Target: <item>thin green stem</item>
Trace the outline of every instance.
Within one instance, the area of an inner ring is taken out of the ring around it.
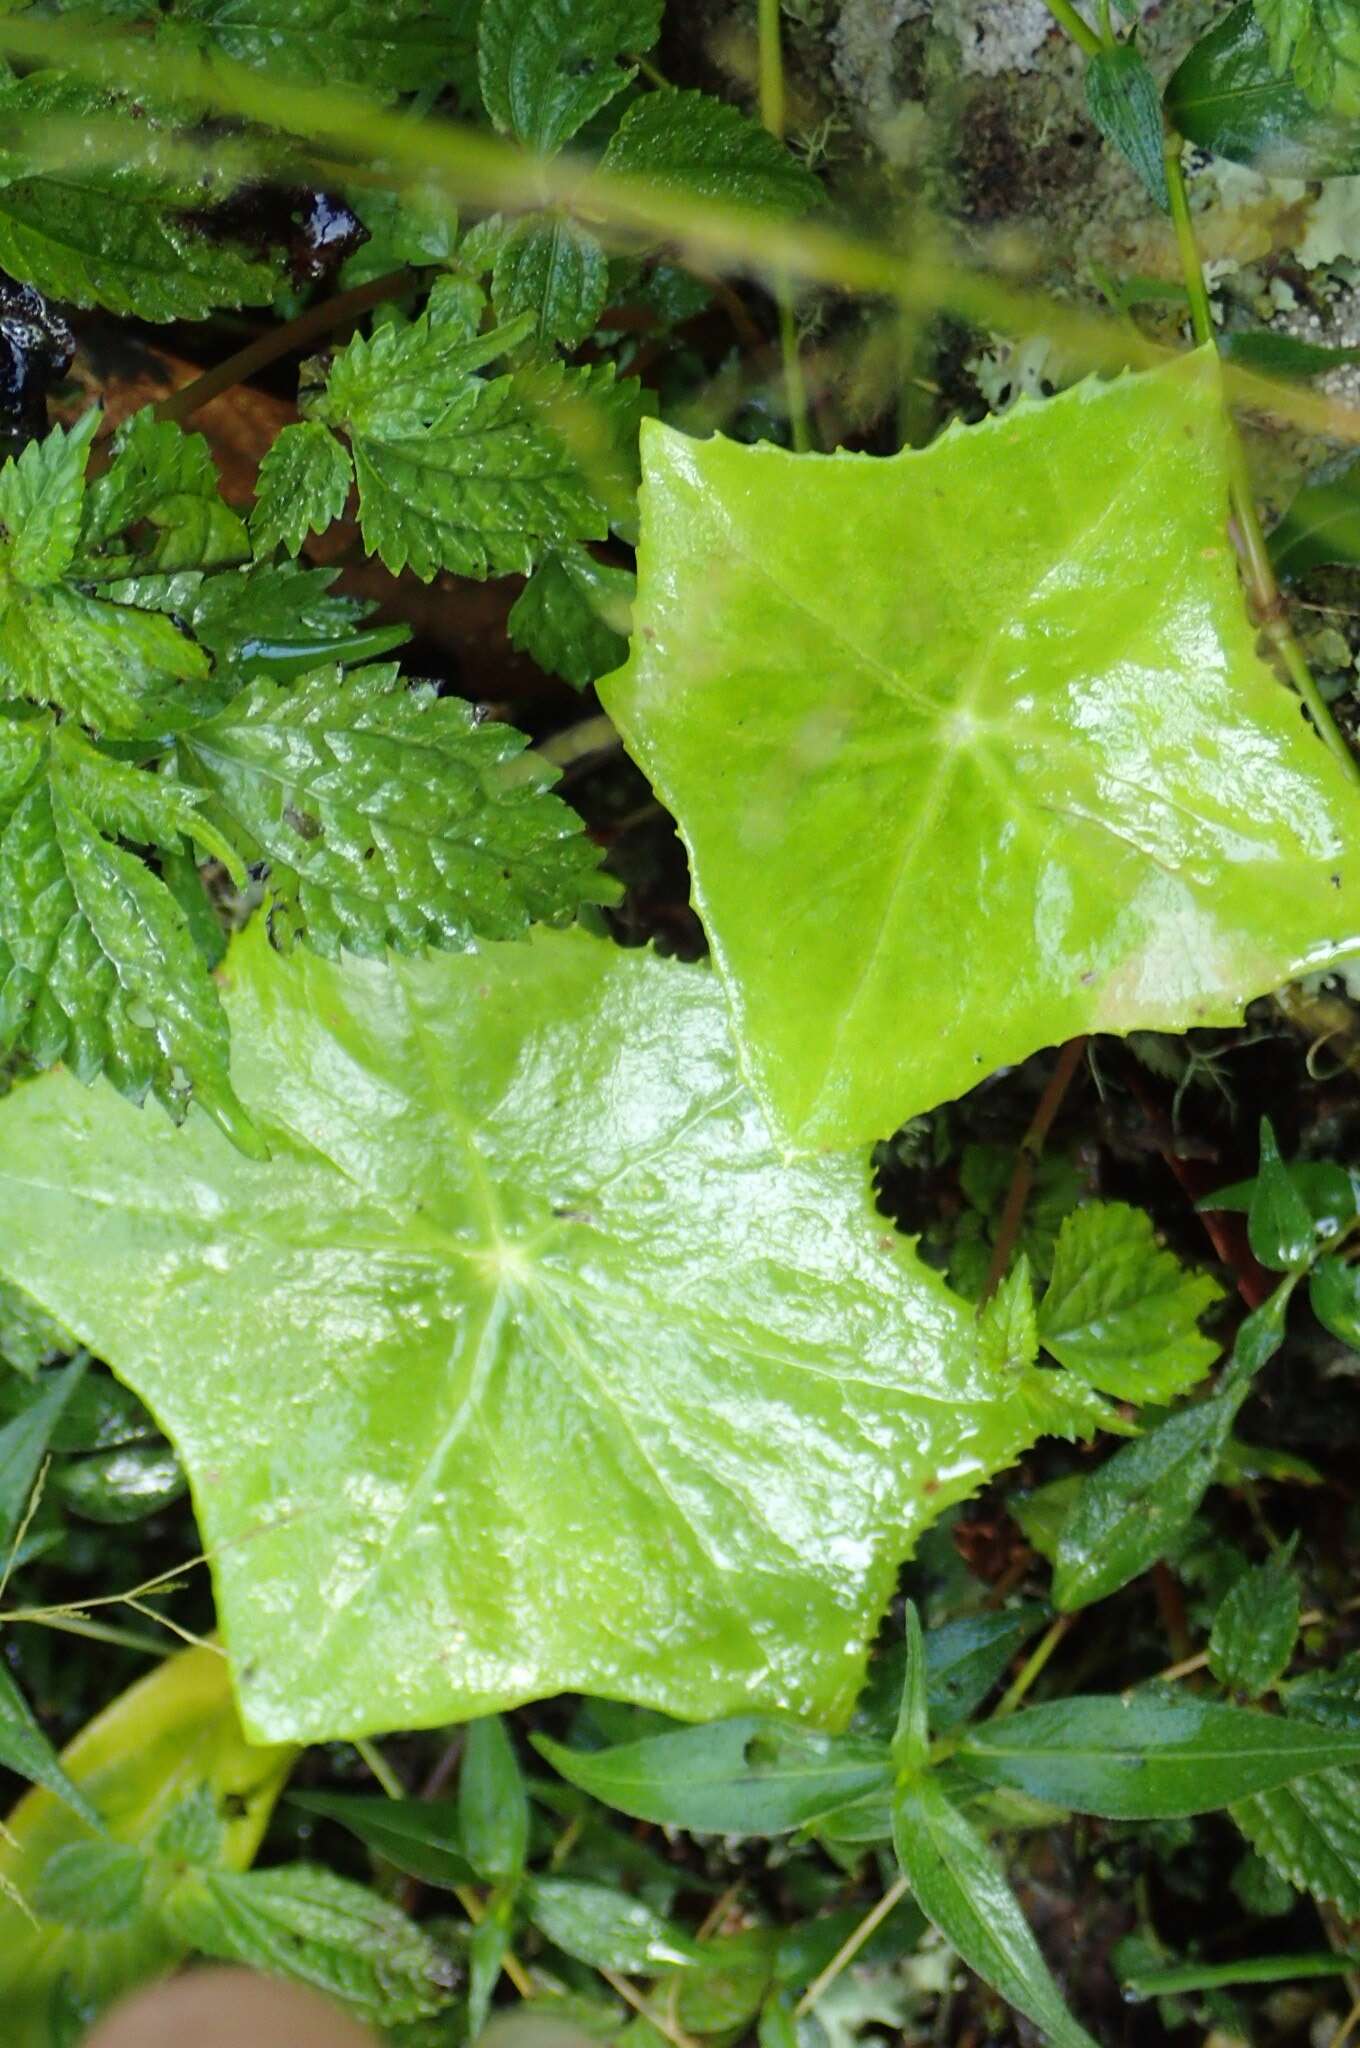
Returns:
[[[899,1876],[851,1932],[827,1964],[805,1991],[794,2008],[794,2019],[800,2019],[807,2015],[909,1890],[909,1882],[905,1876]]]
[[[1230,414],[1228,440],[1230,496],[1236,539],[1259,626],[1305,706],[1319,735],[1350,782],[1360,790],[1360,766],[1320,692],[1294,631],[1274,571],[1257,507],[1244,444]],[[1172,215],[1191,312],[1192,330],[1197,344],[1217,347],[1208,292],[1194,234],[1181,158],[1183,140],[1171,129],[1166,136],[1165,161]]]
[[[791,278],[786,270],[777,274],[775,286],[786,402],[794,448],[799,452],[807,452],[811,446],[807,388],[801,357]],[[759,93],[762,124],[776,140],[783,141],[786,130],[786,105],[780,9],[780,0],[758,0],[759,68]]]
[[[358,1738],[352,1745],[386,1796],[394,1800],[404,1800],[407,1796],[406,1788],[375,1742],[365,1738]]]
[[[1063,1613],[1057,1617],[1047,1630],[996,1708],[991,1719],[1005,1718],[1015,1711],[1022,1703],[1072,1626],[1075,1616]]]
[[[1048,10],[1088,58],[1099,53],[1102,46],[1100,37],[1077,12],[1068,0],[1045,0]]]

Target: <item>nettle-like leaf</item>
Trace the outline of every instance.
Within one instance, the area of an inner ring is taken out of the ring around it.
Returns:
[[[261,67],[277,79],[330,86],[348,82],[377,97],[418,90],[465,62],[475,17],[475,0],[384,0],[380,7],[367,0],[247,0],[175,0],[159,14],[146,10],[162,29],[173,22],[177,41],[196,41],[206,53],[218,52],[236,61]]]
[[[1226,429],[1215,361],[1200,352],[1154,372],[1083,385],[892,458],[799,456],[646,426],[639,588],[631,666],[602,684],[603,702],[679,823],[691,853],[695,893],[729,995],[742,1056],[778,1132],[798,1147],[868,1141],[1042,1046],[1085,1032],[1232,1024],[1248,999],[1355,950],[1360,936],[1360,867],[1352,853],[1354,792],[1256,653],[1226,530]]]
[[[662,0],[483,0],[479,23],[479,70],[483,101],[494,126],[539,153],[554,154],[633,79],[636,70],[623,59],[650,49],[660,32]]]
[[[207,813],[230,842],[270,865],[271,886],[291,925],[319,950],[332,955],[342,946],[364,953],[468,944],[473,937],[519,937],[532,921],[568,918],[583,901],[610,902],[616,893],[574,811],[550,793],[555,771],[525,756],[526,738],[504,724],[480,721],[466,702],[405,685],[394,667],[338,670],[330,666],[286,685],[258,678],[217,718],[180,737],[177,752],[184,774],[210,796]]]
[[[539,564],[509,614],[507,624],[512,643],[550,673],[556,673],[576,689],[583,689],[627,659],[627,639],[637,582],[632,572],[601,563],[582,546],[553,551]]]
[[[318,421],[303,421],[283,428],[266,454],[258,472],[256,501],[250,519],[251,540],[261,556],[281,545],[289,555],[297,555],[309,533],[321,533],[343,514],[353,478],[352,464],[344,446]]]
[[[272,1149],[267,1168],[245,1161],[200,1117],[177,1133],[59,1075],[19,1088],[0,1107],[0,1265],[112,1363],[166,1425],[190,1476],[248,1728],[264,1739],[435,1724],[571,1688],[698,1718],[769,1707],[835,1723],[849,1713],[898,1563],[920,1529],[1034,1439],[1037,1387],[1047,1429],[1088,1430],[1104,1413],[1087,1388],[1041,1367],[996,1371],[979,1356],[971,1313],[874,1217],[865,1162],[849,1155],[785,1164],[736,1068],[721,991],[710,973],[571,933],[388,964],[276,957],[256,925],[226,963],[236,1084]]]
[[[6,2048],[53,2048],[53,2012],[61,1992],[96,2009],[176,1964],[186,1946],[167,1927],[136,1880],[136,1864],[153,1852],[188,1802],[207,1809],[214,1828],[210,1859],[234,1870],[250,1863],[293,1757],[290,1749],[247,1746],[237,1722],[221,1652],[204,1648],[170,1657],[79,1732],[61,1756],[61,1767],[108,1830],[101,1836],[47,1788],[30,1791],[0,1829],[0,2009],[4,2012]]]
[[[1348,1919],[1360,1918],[1360,1767],[1343,1764],[1235,1803],[1230,1810],[1235,1822],[1258,1853],[1288,1882],[1335,1906]],[[1285,1713],[1323,1727],[1360,1729],[1360,1668],[1349,1658],[1333,1673],[1311,1674],[1280,1689]]]
[[[192,213],[225,197],[230,188],[209,178],[179,177],[150,147],[162,122],[151,108],[118,99],[66,72],[39,71],[20,78],[0,64],[0,115],[18,140],[0,144],[0,269],[57,299],[156,321],[200,319],[216,308],[265,302],[276,288],[277,269],[227,235],[206,234]],[[35,150],[33,136],[63,130],[78,138],[84,125],[104,128],[123,120],[137,146],[122,154],[72,145],[69,160],[55,159],[52,147]]]
[[[489,380],[475,373],[524,339],[530,320],[481,336],[448,312],[452,295],[437,291],[426,314],[407,327],[381,326],[370,338],[357,337],[336,357],[321,391],[303,395],[309,417],[346,433],[351,446],[364,544],[395,574],[408,567],[427,582],[442,568],[473,577],[528,571],[547,548],[578,540],[605,538],[613,518],[625,516],[632,489],[641,394],[635,381],[618,382],[609,364],[568,371],[559,364],[534,364]]]
[[[1200,1319],[1224,1294],[1209,1274],[1191,1272],[1158,1243],[1148,1214],[1121,1203],[1098,1203],[1073,1210],[1060,1228],[1050,1283],[1039,1309],[1039,1335],[1045,1348],[1066,1367],[1107,1394],[1141,1403],[1167,1402],[1206,1374],[1222,1347],[1199,1329]]]
[[[733,106],[699,91],[667,90],[647,93],[629,108],[604,153],[603,167],[607,172],[644,179],[653,187],[775,212],[799,214],[820,202],[825,195],[817,179],[781,142]]]
[[[533,319],[533,336],[540,344],[556,342],[569,349],[578,346],[594,329],[604,308],[608,289],[608,259],[598,239],[571,221],[558,216],[532,216],[516,224],[506,236],[497,253],[492,280],[492,298],[497,318],[507,323],[527,314]]]

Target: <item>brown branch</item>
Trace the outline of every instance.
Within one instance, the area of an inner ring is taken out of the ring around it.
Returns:
[[[1084,1034],[1065,1043],[1021,1143],[1000,1219],[992,1255],[979,1307],[985,1306],[1005,1277],[1020,1231],[1035,1172],[1050,1129],[1087,1050],[1088,1038]]]

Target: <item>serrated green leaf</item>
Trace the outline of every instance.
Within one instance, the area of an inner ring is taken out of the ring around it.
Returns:
[[[396,1868],[427,1883],[450,1888],[472,1883],[476,1876],[461,1846],[458,1806],[456,1800],[400,1800],[344,1794],[297,1792],[288,1794],[288,1803],[304,1811],[336,1821]]]
[[[898,1860],[919,1906],[970,1968],[1017,2010],[1029,2017],[1058,2048],[1094,2048],[1091,2038],[1072,2018],[1003,1874],[984,1842],[949,1800],[932,1774],[914,1775],[896,1788],[893,1800],[893,1841]]]
[[[630,106],[605,152],[602,168],[624,177],[636,177],[657,188],[773,213],[804,214],[825,197],[817,179],[780,141],[740,110],[703,92],[667,89],[647,93]]]
[[[1329,1730],[1257,1710],[1148,1691],[1121,1696],[1067,1698],[974,1726],[964,1734],[951,1761],[988,1786],[1008,1787],[1057,1806],[1114,1819],[1171,1818],[1217,1810],[1252,1791],[1264,1791],[1360,1756],[1360,1731]]]
[[[1245,1572],[1228,1592],[1216,1611],[1207,1652],[1211,1671],[1225,1688],[1254,1698],[1269,1690],[1288,1666],[1298,1636],[1300,1609],[1299,1583],[1288,1552],[1279,1552]]]
[[[1160,94],[1146,63],[1132,41],[1102,47],[1088,61],[1085,77],[1086,105],[1098,129],[1130,163],[1151,198],[1164,212],[1170,210],[1163,146],[1163,120]]]
[[[57,708],[108,738],[157,736],[202,717],[217,707],[209,688],[211,666],[206,652],[166,616],[121,605],[85,593],[65,582],[36,591],[12,590],[8,606],[0,610],[0,691]]]
[[[484,105],[495,126],[539,153],[553,154],[630,82],[636,70],[622,61],[628,55],[645,53],[658,38],[663,0],[483,0],[479,23],[479,75]]]
[[[473,937],[516,938],[535,920],[564,920],[584,901],[611,901],[614,891],[575,813],[550,793],[553,771],[525,756],[525,738],[506,725],[480,721],[466,701],[406,686],[395,669],[317,670],[288,686],[258,679],[217,718],[180,738],[182,768],[213,798],[208,812],[228,837],[271,863],[275,890],[288,905],[290,922],[318,949],[333,954],[342,945],[361,952],[468,944]]]
[[[506,323],[527,314],[533,319],[533,335],[540,344],[556,342],[569,349],[578,346],[593,331],[605,306],[608,284],[608,263],[602,244],[588,231],[562,216],[530,216],[517,223],[506,236],[497,254],[492,281],[492,299],[497,318]]]
[[[523,338],[532,323],[527,317],[493,335],[468,338],[458,327],[427,314],[406,329],[379,328],[370,341],[358,338],[335,360],[323,393],[306,401],[313,416],[346,431],[352,449],[364,543],[395,574],[408,567],[427,581],[442,567],[473,577],[528,571],[547,548],[580,539],[602,539],[628,503],[638,414],[638,386],[617,381],[609,364],[567,371],[559,364],[539,364],[487,381],[474,371]]]
[[[1324,178],[1360,172],[1360,149],[1352,105],[1319,112],[1293,75],[1278,76],[1272,61],[1269,41],[1253,0],[1242,0],[1196,44],[1169,81],[1164,101],[1173,126],[1191,142],[1274,177]]]
[[[449,2003],[454,1976],[452,1964],[407,1915],[369,1890],[314,1864],[292,1863],[262,1871],[196,1870],[181,1878],[161,1901],[160,1914],[168,1930],[186,1947],[312,1986],[363,2018],[386,2027],[434,2013]]]
[[[0,470],[0,574],[30,589],[40,589],[58,580],[73,559],[80,529],[89,446],[101,418],[94,407],[70,431],[57,426],[41,440],[30,441],[17,458],[8,460]]]
[[[385,0],[377,7],[369,0],[173,0],[161,15],[204,49],[262,69],[278,80],[331,87],[348,82],[379,98],[423,88],[432,81],[446,79],[467,58],[476,0]]]
[[[1139,1403],[1166,1402],[1202,1378],[1222,1347],[1199,1330],[1200,1319],[1224,1294],[1210,1275],[1193,1272],[1159,1244],[1147,1213],[1118,1202],[1085,1205],[1066,1216],[1059,1232],[1050,1285],[1039,1306],[1039,1337],[1045,1348],[1067,1368],[1104,1393]]]
[[[602,1885],[572,1879],[532,1877],[524,1887],[524,1905],[530,1919],[554,1946],[592,1967],[627,1973],[646,1973],[691,1968],[703,1958],[697,1944],[643,1902]]]
[[[1032,1366],[1038,1355],[1039,1345],[1036,1313],[1028,1259],[1022,1254],[1011,1272],[979,1312],[978,1325],[980,1351],[991,1367],[999,1373]]]
[[[103,1071],[123,1093],[139,1103],[151,1090],[173,1114],[182,1114],[191,1092],[236,1141],[251,1148],[259,1141],[229,1082],[226,1024],[215,989],[179,904],[143,860],[108,838],[86,806],[90,791],[63,771],[80,739],[63,737],[61,756],[18,804],[0,836],[0,1042],[22,1047],[39,1067],[62,1060],[86,1082]],[[148,792],[131,828],[154,825],[158,797],[179,815],[188,808],[147,777]],[[127,819],[125,782],[136,773],[109,762],[109,817]],[[82,763],[97,792],[99,779]]]
[[[70,1843],[54,1851],[40,1874],[33,1905],[39,1917],[69,1928],[105,1930],[128,1926],[138,1915],[151,1862],[141,1850],[129,1844],[97,1841]]]
[[[631,666],[601,684],[606,707],[680,826],[691,852],[695,891],[754,1086],[783,1140],[800,1147],[870,1141],[1004,1066],[1079,1033],[1234,1023],[1248,997],[1346,954],[1360,925],[1360,867],[1351,856],[1354,791],[1256,654],[1223,524],[1228,481],[1218,369],[1199,352],[1152,373],[1086,384],[895,457],[793,455],[773,447],[695,441],[647,422],[639,592]],[[959,959],[987,962],[988,972],[959,974]]]
[[[571,1688],[702,1718],[752,1704],[834,1723],[848,1714],[898,1561],[924,1526],[1032,1440],[1027,1390],[1038,1369],[995,1379],[977,1358],[971,1314],[873,1216],[866,1163],[848,1155],[786,1165],[740,1077],[712,974],[570,933],[537,932],[531,943],[373,964],[275,956],[257,924],[227,958],[236,1083],[274,1157],[253,1166],[197,1116],[178,1132],[55,1075],[0,1102],[0,1264],[147,1397],[189,1471],[245,1711],[255,1731],[327,1735],[443,1722]],[[1086,1390],[1075,1387],[1064,1428],[1083,1426]],[[364,1483],[335,1485],[338,1458]]]
[[[541,1734],[532,1738],[536,1747],[567,1782],[631,1817],[702,1834],[775,1835],[808,1825],[856,1799],[886,1791],[892,1777],[887,1744],[849,1736],[832,1736],[753,1715],[691,1727],[598,1751],[575,1751]]]
[[[150,408],[142,408],[120,427],[113,441],[113,459],[105,473],[91,483],[85,499],[79,559],[74,572],[81,579],[100,582],[135,572],[173,572],[239,563],[249,558],[249,542],[242,520],[222,501],[217,469],[205,438],[158,419]],[[150,529],[150,537],[141,537],[133,555],[100,556],[102,551],[136,524]]]
[[[7,1669],[0,1663],[0,1766],[37,1786],[45,1787],[55,1798],[92,1829],[100,1829],[102,1822],[82,1791],[67,1774]],[[0,1440],[9,1433],[0,1431]]]
[[[1360,111],[1360,24],[1352,0],[1255,0],[1257,17],[1269,40],[1271,64],[1278,77],[1288,73],[1317,112],[1353,117]]]
[[[281,545],[287,554],[296,556],[309,533],[320,534],[343,514],[353,476],[352,463],[343,445],[317,421],[305,421],[282,428],[260,466],[250,525],[251,539],[257,554],[265,556]]]
[[[208,233],[190,214],[230,189],[172,176],[151,145],[163,122],[143,104],[138,110],[66,72],[47,70],[20,77],[0,71],[0,112],[22,125],[104,123],[124,118],[136,143],[124,160],[98,153],[52,164],[50,151],[36,160],[22,148],[0,146],[0,268],[52,298],[155,321],[198,320],[220,307],[262,303],[272,297],[277,281],[275,269],[224,234]]]
[[[627,659],[627,638],[637,581],[631,572],[600,563],[585,548],[577,547],[550,552],[537,566],[509,614],[507,625],[512,644],[580,691]]]
[[[198,1649],[171,1657],[88,1724],[62,1754],[61,1767],[104,1820],[113,1841],[150,1855],[163,1822],[193,1792],[206,1784],[224,1820],[220,1855],[235,1868],[250,1862],[293,1756],[290,1750],[246,1746],[232,1707],[224,1659],[216,1650]],[[64,1850],[91,1842],[90,1827],[44,1788],[21,1799],[0,1833],[0,2009],[4,2011],[6,2048],[52,2048],[52,1996],[60,1984],[96,2008],[175,1965],[183,1951],[153,1911],[145,1910],[126,1926],[73,1930],[41,1917],[35,1925],[14,1898],[33,1908],[43,1874]]]

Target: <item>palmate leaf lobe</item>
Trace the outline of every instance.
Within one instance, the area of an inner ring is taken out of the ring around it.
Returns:
[[[1360,948],[1360,884],[1354,791],[1255,651],[1227,531],[1226,429],[1215,362],[1199,352],[1152,372],[1086,384],[895,457],[799,456],[645,425],[642,536],[632,663],[600,686],[603,702],[679,824],[692,856],[695,893],[730,999],[745,1066],[778,1132],[798,1148],[866,1142],[1040,1048],[1086,1032],[1233,1024],[1246,1001]]]
[[[849,1713],[899,1560],[923,1527],[1047,1428],[1076,1433],[1101,1420],[1104,1404],[1068,1375],[981,1357],[971,1314],[873,1214],[865,1162],[850,1156],[785,1165],[735,1065],[721,993],[710,973],[568,931],[467,954],[372,962],[274,954],[257,923],[226,962],[235,1081],[272,1150],[267,1167],[246,1161],[197,1115],[179,1131],[52,1075],[0,1103],[0,1260],[6,1273],[95,1347],[156,1411],[190,1475],[247,1727],[256,1738],[311,1738],[438,1723],[571,1688],[697,1718],[767,1708],[836,1724]]]

